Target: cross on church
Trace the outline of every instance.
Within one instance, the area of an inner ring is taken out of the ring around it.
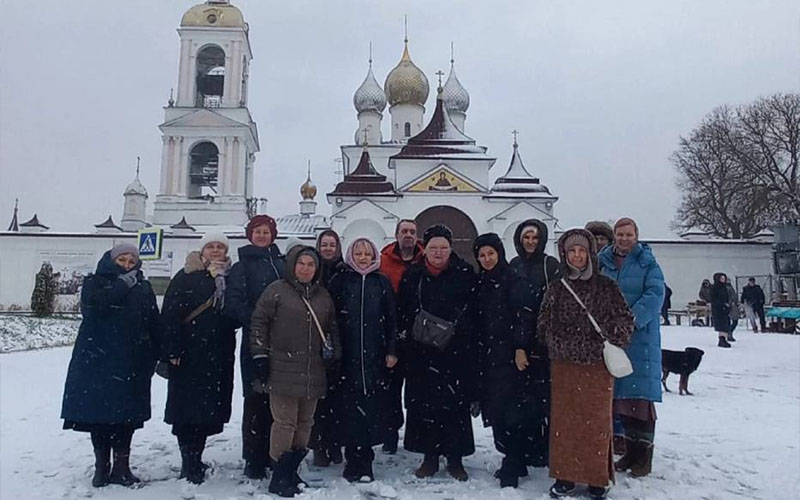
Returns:
[[[441,89],[442,85],[442,76],[444,75],[443,71],[440,70],[435,73],[438,77],[438,85]]]
[[[368,145],[368,128],[366,127],[362,129],[364,136],[364,143],[363,143],[365,147]]]
[[[140,158],[141,157],[137,156],[136,174],[136,178],[139,178],[140,166]]]
[[[519,133],[515,128],[512,132],[512,134],[514,137],[514,145],[517,145],[517,137]]]

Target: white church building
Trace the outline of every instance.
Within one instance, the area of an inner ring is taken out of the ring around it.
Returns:
[[[134,242],[139,229],[154,226],[165,230],[163,258],[143,265],[156,291],[163,294],[170,277],[182,267],[186,254],[196,248],[203,233],[212,227],[227,233],[233,245],[229,253],[235,261],[238,247],[247,243],[243,230],[248,218],[258,212],[260,200],[253,191],[256,155],[260,152],[258,129],[248,108],[249,67],[253,58],[248,25],[241,11],[227,0],[208,0],[185,11],[178,27],[179,55],[176,91],[164,108],[160,181],[154,198],[137,176],[124,190],[119,226],[111,215],[96,224],[93,232],[65,232],[47,227],[37,215],[20,224],[16,207],[7,231],[0,231],[0,311],[29,310],[35,275],[45,261],[50,262],[59,279],[59,308],[75,311],[82,277],[93,271],[99,258],[118,241]],[[393,240],[395,224],[401,219],[415,219],[421,230],[434,223],[445,223],[454,231],[454,248],[462,257],[472,260],[471,243],[478,234],[491,231],[501,235],[510,257],[513,253],[512,235],[519,222],[538,217],[555,234],[558,230],[555,206],[558,198],[524,165],[515,134],[507,169],[492,183],[488,174],[497,159],[468,135],[467,115],[471,98],[457,77],[451,57],[449,77],[442,83],[443,72],[438,73],[435,105],[426,118],[425,104],[431,91],[428,77],[413,63],[406,38],[399,63],[387,74],[382,88],[373,74],[371,59],[365,79],[352,96],[358,124],[351,143],[340,146],[345,176],[326,197],[331,208],[329,214],[317,213],[317,189],[312,182],[309,168],[297,212],[277,217],[280,247],[290,236],[312,244],[317,234],[330,226],[339,233],[346,244],[357,236],[367,236],[380,246]],[[684,238],[651,242],[674,293],[673,304],[678,307],[695,298],[701,280],[719,270],[734,276],[771,274],[770,242],[761,240],[719,241],[692,234]],[[151,216],[147,203],[155,201]],[[387,124],[382,123],[388,107]]]

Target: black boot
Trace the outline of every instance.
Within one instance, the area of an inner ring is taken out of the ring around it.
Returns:
[[[627,471],[638,458],[638,449],[633,441],[626,439],[625,453],[614,463],[614,470],[617,472],[622,472]]]
[[[554,484],[550,487],[549,492],[551,497],[556,498],[567,496],[571,495],[575,489],[575,483],[567,481],[560,480],[556,480]]]
[[[181,479],[185,479],[194,484],[202,484],[204,481],[205,470],[201,461],[201,457],[202,449],[198,449],[197,443],[190,443],[181,444],[180,449],[182,461],[180,476]]]
[[[419,478],[425,478],[430,477],[434,475],[438,472],[439,468],[439,455],[425,454],[423,461],[419,468],[414,471],[415,476]]]
[[[130,448],[114,448],[114,456],[113,467],[109,477],[109,483],[116,484],[128,487],[141,482],[141,480],[131,472],[129,463],[130,455]]]
[[[296,469],[293,468],[295,456],[293,451],[289,451],[283,453],[273,465],[273,471],[270,483],[268,487],[268,492],[284,497],[289,498],[301,492],[291,481]]]
[[[304,459],[308,453],[308,449],[302,448],[296,448],[292,450],[292,471],[290,477],[290,483],[296,487],[297,487],[301,484],[307,487],[308,485],[299,475],[298,470]]]
[[[718,339],[718,347],[726,348],[730,348],[732,346],[731,345],[726,338],[727,337],[719,336]]]
[[[264,462],[260,460],[249,460],[251,461],[246,461],[244,469],[244,475],[250,479],[257,480],[261,480],[266,478],[266,466]]]
[[[454,456],[452,457],[448,457],[447,464],[447,470],[450,475],[454,478],[459,481],[468,481],[468,475],[463,465],[461,456]]]
[[[111,469],[110,458],[111,448],[107,445],[101,445],[94,448],[95,462],[95,469],[92,481],[92,487],[102,487],[109,484],[110,467]]]
[[[733,337],[733,333],[732,332],[727,334],[727,338],[728,342],[734,342],[737,340]]]
[[[341,447],[335,446],[328,449],[328,455],[332,463],[337,464],[341,464],[344,460],[342,452]]]
[[[507,455],[503,458],[501,467],[497,471],[496,476],[500,481],[501,488],[510,487],[518,488],[518,481],[520,470],[520,461],[516,458],[510,455]]]
[[[389,454],[396,454],[398,449],[399,435],[396,430],[391,430],[393,431],[388,431],[382,448],[382,452]]]
[[[630,471],[631,476],[636,477],[643,477],[649,475],[652,468],[653,444],[646,441],[636,441],[635,443],[638,450],[637,460],[631,464]]]

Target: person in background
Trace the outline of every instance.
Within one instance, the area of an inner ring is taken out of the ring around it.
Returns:
[[[738,299],[738,293],[729,279],[726,284],[729,300],[729,306],[730,310],[729,314],[730,324],[730,330],[727,339],[730,342],[735,342],[736,340],[733,335],[733,333],[738,325],[740,314],[740,305]]]
[[[763,289],[757,284],[754,277],[749,277],[747,286],[743,287],[741,297],[741,301],[744,305],[746,314],[754,333],[758,333],[759,327],[756,322],[756,318],[758,318],[762,333],[766,331],[766,324],[764,310],[764,306],[766,301]]]
[[[426,229],[423,235],[424,261],[412,267],[404,273],[398,293],[399,310],[398,331],[405,332],[407,360],[405,399],[407,412],[404,446],[407,451],[424,454],[423,462],[414,472],[418,478],[431,477],[439,470],[439,456],[447,456],[447,472],[458,481],[465,481],[469,478],[461,459],[475,452],[470,413],[477,404],[476,381],[477,373],[474,331],[475,324],[474,299],[475,277],[472,267],[452,250],[452,232],[445,225],[435,225]],[[423,311],[453,325],[454,333],[448,342],[440,347],[414,337],[413,330],[416,318]]]
[[[662,325],[670,326],[669,315],[669,311],[672,307],[671,299],[672,291],[670,287],[665,283],[664,285],[665,291],[664,300],[661,309],[661,315],[664,321]]]
[[[597,245],[598,252],[614,241],[614,235],[612,227],[607,222],[601,221],[591,221],[586,223],[585,227],[595,238]]]
[[[81,291],[81,311],[83,317],[73,349],[65,384],[61,415],[64,420],[63,428],[90,433],[95,459],[95,465],[92,486],[100,487],[112,484],[130,486],[141,481],[131,472],[129,462],[132,436],[151,416],[151,380],[158,355],[158,346],[161,333],[156,299],[150,284],[143,276],[137,246],[121,242],[103,254],[94,273],[84,279]],[[110,461],[113,449],[113,469]]]
[[[416,222],[410,219],[401,219],[395,226],[395,242],[386,245],[381,251],[380,270],[390,281],[393,291],[397,293],[401,279],[405,271],[422,260],[424,250],[418,239]],[[405,375],[405,364],[400,350],[401,346],[399,342],[397,347],[398,361],[389,371],[390,382],[385,411],[386,420],[385,424],[386,434],[383,444],[383,449],[385,453],[393,454],[397,452],[399,437],[399,429],[403,426],[404,420],[402,401],[402,391]]]
[[[626,217],[618,220],[614,226],[614,244],[606,247],[599,253],[599,263],[602,273],[617,282],[634,316],[635,326],[630,345],[625,349],[634,369],[631,375],[614,381],[614,413],[622,425],[616,431],[625,445],[624,455],[614,464],[618,472],[629,470],[633,477],[646,476],[651,472],[656,421],[655,402],[661,402],[661,352],[660,313],[664,298],[664,276],[650,246],[639,241],[639,231],[636,222]]]
[[[548,457],[550,398],[550,362],[546,346],[536,338],[534,327],[522,338],[515,352],[515,364],[522,373],[523,387],[520,393],[523,409],[531,418],[531,433],[528,438],[524,452],[524,463],[519,472],[520,476],[527,475],[527,466],[544,467],[548,465]],[[561,278],[562,273],[559,261],[546,253],[548,238],[548,227],[539,219],[530,219],[519,224],[514,233],[514,243],[517,254],[510,262],[510,266],[528,279],[532,296],[528,301],[533,312],[531,323],[536,324],[541,302],[546,291],[553,282]]]
[[[226,291],[224,312],[242,326],[242,338],[240,350],[240,363],[244,400],[243,404],[242,431],[243,457],[245,461],[244,474],[249,478],[258,480],[266,477],[266,469],[271,467],[268,460],[269,434],[272,422],[268,395],[256,393],[252,387],[255,377],[249,343],[249,325],[253,310],[264,289],[272,282],[282,278],[285,273],[285,260],[274,241],[277,236],[277,226],[275,220],[267,215],[256,215],[250,219],[246,227],[246,236],[250,243],[238,249],[239,260],[230,270]]]
[[[230,420],[234,374],[236,323],[223,313],[228,273],[232,264],[228,256],[229,242],[224,234],[210,231],[201,238],[200,251],[189,252],[184,266],[171,280],[165,294],[162,311],[165,337],[162,359],[170,363],[165,422],[172,425],[172,433],[177,437],[182,460],[180,476],[195,484],[203,483],[206,467],[201,460],[208,436],[222,433],[224,424]]]
[[[713,277],[714,283],[711,288],[710,297],[710,303],[712,311],[712,321],[718,337],[718,347],[727,348],[732,347],[728,339],[731,332],[731,306],[730,295],[728,289],[728,279],[726,273],[715,273]]]
[[[337,405],[339,381],[339,373],[328,373],[327,378],[329,385],[325,398],[318,399],[309,446],[313,451],[313,465],[317,467],[327,467],[332,463],[339,464],[343,462],[343,458],[340,441],[337,437],[335,409]],[[342,255],[341,241],[338,234],[333,229],[326,229],[319,234],[316,241],[316,249],[320,257],[321,274],[319,280],[320,285],[327,289],[332,277],[345,268]]]
[[[610,344],[625,348],[630,341],[634,325],[633,316],[616,283],[611,279],[598,273],[596,245],[592,234],[583,229],[569,229],[558,241],[559,254],[566,270],[566,278],[555,282],[546,293],[538,321],[538,334],[547,345],[552,362],[552,392],[550,476],[556,479],[549,492],[554,497],[570,496],[574,491],[577,483],[587,484],[590,498],[604,499],[613,480],[612,453],[612,395],[613,379],[603,360],[603,339],[595,330],[589,318],[590,313]]]
[[[298,245],[290,249],[287,255],[287,276],[270,284],[257,302],[250,324],[250,342],[256,376],[255,391],[269,393],[273,421],[270,437],[269,453],[274,465],[268,491],[283,497],[292,497],[301,491],[299,486],[304,483],[297,471],[307,452],[317,401],[325,396],[328,387],[327,370],[340,359],[341,349],[336,325],[334,304],[328,292],[319,282],[321,273],[320,258],[316,250],[310,246]]]
[[[520,341],[531,336],[536,326],[533,322],[533,296],[528,279],[508,265],[503,244],[496,233],[487,233],[478,237],[473,244],[473,253],[480,266],[476,290],[477,338],[480,376],[479,380],[480,408],[484,426],[491,426],[495,447],[504,456],[501,467],[496,473],[502,487],[517,487],[519,477],[525,469],[525,445],[532,440],[537,427],[529,425],[531,421],[538,422],[537,416],[526,413],[519,394],[524,389],[524,377],[515,363],[516,348],[525,346]]]
[[[389,380],[388,369],[396,365],[396,308],[393,291],[388,279],[379,272],[381,258],[377,247],[367,238],[358,238],[350,244],[345,254],[345,268],[333,277],[329,285],[329,291],[333,299],[337,314],[337,324],[342,346],[342,369],[336,410],[338,435],[345,446],[346,463],[342,476],[350,482],[375,480],[372,465],[374,459],[373,446],[384,442],[385,433],[383,416]]]

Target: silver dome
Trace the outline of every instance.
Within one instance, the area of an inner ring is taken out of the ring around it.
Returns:
[[[385,109],[387,102],[384,92],[375,78],[370,64],[367,76],[356,91],[353,97],[353,103],[356,110],[359,114],[366,111],[374,111],[380,113]]]
[[[443,87],[443,98],[445,106],[449,112],[455,112],[466,113],[470,103],[470,98],[468,93],[459,81],[451,61],[450,73]]]

